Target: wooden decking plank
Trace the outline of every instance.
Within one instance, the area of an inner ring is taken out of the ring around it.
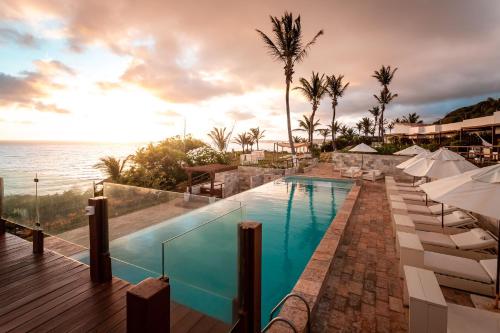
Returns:
[[[171,327],[175,326],[183,317],[189,314],[190,310],[190,309],[178,303],[175,309],[171,309],[170,314],[170,319]]]
[[[26,244],[26,242],[19,242],[17,243],[10,244],[8,243],[1,246],[0,247],[0,254],[7,254],[13,252],[22,248],[29,248],[31,243]]]
[[[211,317],[205,316],[202,318],[196,324],[196,325],[191,328],[188,332],[191,333],[198,333],[211,332],[212,330],[218,322],[217,320]]]
[[[64,261],[64,258],[59,257],[54,255],[45,255],[44,257],[38,258],[31,263],[31,265],[25,265],[21,267],[12,268],[6,272],[0,273],[0,285],[8,284],[11,279],[18,280],[26,276],[32,275],[44,269],[49,263],[53,265],[58,265],[60,261]]]
[[[60,303],[56,306],[50,309],[44,309],[42,306],[40,313],[38,313],[33,317],[28,320],[24,320],[16,325],[12,332],[24,332],[36,329],[37,332],[41,331],[49,326],[49,324],[56,324],[62,321],[66,320],[65,312],[72,310],[78,315],[79,314],[78,310],[81,303],[87,300],[98,296],[101,292],[105,292],[109,287],[110,283],[98,284],[95,288],[89,289],[82,293],[62,303]]]
[[[34,256],[30,253],[16,261],[11,262],[7,264],[2,264],[0,268],[0,275],[1,275],[7,272],[10,272],[24,266],[30,265],[44,257],[45,256]],[[53,254],[48,254],[51,255]]]
[[[187,315],[183,316],[181,319],[171,326],[171,331],[177,333],[184,333],[189,332],[190,329],[196,326],[196,324],[205,316],[199,312],[195,311],[189,311]]]
[[[105,333],[110,332],[113,327],[117,325],[126,318],[126,306],[111,316],[107,318],[104,322],[100,323],[95,329],[97,333]]]
[[[0,326],[9,321],[21,316],[25,313],[41,306],[48,308],[53,303],[57,304],[63,301],[67,298],[73,297],[81,292],[94,287],[94,283],[90,282],[90,279],[86,279],[88,272],[83,270],[72,279],[67,279],[63,281],[58,285],[54,285],[52,289],[46,289],[39,291],[38,290],[24,298],[19,299],[0,309]]]
[[[126,331],[126,320],[124,319],[110,330],[109,332],[118,333],[125,333]]]

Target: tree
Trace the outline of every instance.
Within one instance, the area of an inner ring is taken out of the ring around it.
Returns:
[[[363,117],[361,120],[363,132],[365,136],[367,136],[372,132],[373,120],[367,117]]]
[[[234,143],[241,145],[243,154],[245,151],[245,147],[249,148],[248,147],[249,141],[249,136],[247,132],[244,132],[237,135],[234,140]]]
[[[256,30],[265,44],[271,56],[276,60],[281,61],[284,65],[284,69],[286,89],[285,98],[286,104],[287,126],[289,142],[292,155],[296,155],[292,134],[289,98],[289,92],[293,77],[295,64],[300,62],[306,57],[311,46],[316,42],[317,38],[323,34],[323,30],[320,30],[308,43],[304,44],[303,41],[300,14],[294,21],[292,13],[285,12],[281,19],[271,16],[270,19],[272,24],[272,28],[274,36],[274,41],[260,30]]]
[[[342,127],[342,123],[337,121],[336,121],[331,124],[327,125],[328,129],[329,128],[332,135],[332,139],[335,140],[335,137],[338,132],[339,132],[341,127]],[[333,145],[333,140],[332,143]]]
[[[406,116],[403,116],[401,121],[402,123],[419,124],[424,122],[420,119],[420,116],[416,113],[410,113]]]
[[[349,85],[349,82],[343,84],[343,80],[344,76],[342,75],[334,76],[336,75],[327,76],[326,88],[327,92],[330,97],[332,101],[332,124],[335,124],[336,120],[336,108],[338,104],[338,98],[342,97],[345,91]],[[335,137],[336,131],[332,131],[332,145],[334,151],[335,149]]]
[[[362,121],[358,121],[356,124],[356,127],[358,131],[358,135],[362,136],[361,135],[361,132],[363,128],[363,124]]]
[[[251,128],[249,133],[256,144],[257,146],[257,150],[259,150],[259,140],[261,140],[264,136],[265,130],[262,131],[261,132],[259,127],[255,127],[257,128]]]
[[[299,136],[293,136],[294,143],[301,143],[306,141],[305,139]]]
[[[218,149],[218,150],[222,152],[226,150],[227,148],[230,136],[230,133],[224,133],[226,132],[226,128],[218,128],[214,127],[210,132],[208,135],[212,140],[214,144]]]
[[[129,155],[122,160],[118,158],[112,156],[108,156],[100,158],[98,163],[93,166],[98,169],[99,169],[105,173],[108,177],[110,179],[114,182],[120,182],[122,178],[123,171],[126,164],[133,156]]]
[[[345,136],[347,132],[348,128],[345,124],[342,124],[340,128],[339,129],[340,134],[343,136]]]
[[[388,86],[391,82],[394,76],[394,75],[398,68],[391,69],[391,66],[385,66],[383,64],[380,70],[376,70],[372,76],[377,79],[383,88],[379,96],[374,95],[377,100],[381,105],[380,119],[379,117],[380,124],[383,124],[385,110],[386,105],[394,98],[398,96],[397,94],[391,94],[388,88]],[[379,124],[379,136],[383,137],[384,131],[383,125],[381,127]],[[389,96],[393,97],[389,99]]]
[[[379,136],[383,138],[384,132],[384,114],[387,103],[388,105],[394,98],[398,97],[398,94],[392,94],[388,89],[384,88],[380,93],[380,96],[374,95],[375,99],[380,103],[381,107],[381,109],[379,121]]]
[[[312,112],[310,118],[310,122],[314,124],[314,118],[319,105],[322,98],[326,93],[325,86],[325,82],[324,75],[319,76],[319,73],[315,73],[313,70],[311,77],[310,82],[301,77],[299,81],[301,85],[294,88],[294,90],[299,90],[302,94],[311,104],[312,108]],[[308,133],[309,141],[312,145],[313,132],[312,131]]]
[[[312,133],[315,131],[316,127],[320,125],[319,120],[317,120],[313,123],[311,120],[311,117],[307,117],[306,115],[303,115],[303,119],[299,119],[299,127],[293,130],[296,131],[305,131],[308,135],[309,137],[307,141],[309,142],[311,147],[312,147],[312,136],[308,133]]]
[[[380,108],[377,106],[375,106],[370,109],[369,108],[369,112],[373,115],[374,119],[374,129],[377,126],[378,122],[378,118],[380,115]],[[379,130],[380,132],[380,127]]]
[[[387,127],[389,130],[391,134],[392,130],[393,128],[394,130],[395,123],[394,121],[393,121],[389,123]]]
[[[330,134],[330,129],[328,128],[321,128],[323,129],[319,129],[315,130],[323,137],[323,144],[325,144],[327,136]]]

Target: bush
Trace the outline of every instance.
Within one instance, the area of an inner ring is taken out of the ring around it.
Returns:
[[[210,147],[206,146],[205,147],[201,147],[188,151],[186,155],[187,162],[191,165],[202,165],[219,163],[221,164],[225,164],[229,161],[225,153],[217,151]]]

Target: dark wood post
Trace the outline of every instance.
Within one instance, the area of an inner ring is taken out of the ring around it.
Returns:
[[[38,254],[40,254],[44,252],[44,237],[43,230],[38,226],[36,226],[33,230],[32,238],[33,240],[33,253]]]
[[[147,278],[127,291],[126,301],[127,303],[127,333],[150,333],[163,332],[168,333],[170,330],[170,286],[168,280]]]
[[[253,333],[260,332],[261,316],[261,271],[262,249],[262,227],[261,223],[250,221],[239,223],[238,237],[239,243],[239,300],[240,332],[247,333]]]
[[[109,250],[108,221],[107,197],[96,197],[88,199],[88,203],[91,208],[88,212],[89,217],[90,259],[90,268],[91,280],[95,282],[105,282],[110,281],[112,277],[111,262]]]
[[[189,193],[192,194],[192,173],[191,171],[187,171],[188,175],[188,185]]]
[[[4,234],[5,232],[5,220],[3,220],[3,207],[4,189],[4,182],[2,177],[0,177],[0,234]]]
[[[211,184],[210,191],[210,196],[213,196],[214,194],[214,184],[215,174],[216,173],[212,172],[210,174],[210,180]]]

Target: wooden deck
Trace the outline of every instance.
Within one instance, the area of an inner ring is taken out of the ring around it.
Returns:
[[[77,332],[126,332],[126,291],[133,285],[114,277],[111,282],[102,284],[93,283],[90,279],[89,267],[55,252],[46,250],[44,254],[38,255],[32,254],[32,243],[7,233],[0,235],[0,332]],[[176,303],[172,302],[171,309],[171,332],[226,332],[230,329],[226,324]]]

